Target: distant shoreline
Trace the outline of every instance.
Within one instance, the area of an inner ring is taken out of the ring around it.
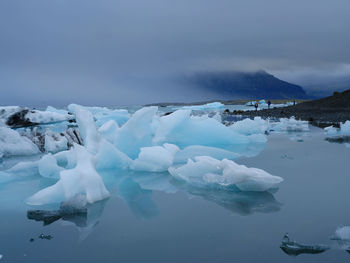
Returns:
[[[243,105],[251,101],[258,101],[261,99],[239,99],[235,100],[211,100],[195,102],[187,102],[189,103],[182,102],[167,102],[153,103],[143,105],[145,106],[157,106],[161,107],[174,106],[186,106],[203,105],[208,103],[219,102],[225,105]],[[294,100],[298,103],[309,101],[310,100],[294,99],[271,99],[272,104],[284,104],[287,102],[294,101]],[[266,101],[269,99],[265,99]]]
[[[350,89],[341,93],[336,93],[332,96],[324,98],[318,100],[306,101],[296,105],[280,108],[265,109],[257,111],[254,110],[250,111],[236,111],[226,114],[249,116],[260,116],[265,118],[269,117],[278,118],[289,118],[293,116],[298,119],[303,120],[309,121],[319,126],[322,126],[334,124],[338,124],[347,120],[350,120]]]

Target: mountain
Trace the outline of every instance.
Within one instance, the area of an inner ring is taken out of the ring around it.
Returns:
[[[309,98],[302,87],[279,79],[272,75],[264,71],[250,72],[224,72],[204,72],[193,74],[186,79],[193,85],[200,89],[214,93],[221,97],[228,99],[305,99]]]

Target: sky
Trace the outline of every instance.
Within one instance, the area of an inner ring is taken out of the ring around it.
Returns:
[[[350,18],[350,0],[344,0],[293,0],[149,0],[145,1],[125,0],[0,0],[0,105],[45,105],[62,106],[73,102],[88,105],[127,105],[166,101],[190,101],[210,98],[211,94],[204,94],[190,87],[186,87],[175,81],[176,77],[193,72],[229,70],[250,71],[263,69],[285,80],[314,89],[328,89],[320,84],[350,78],[350,36],[349,32]]]

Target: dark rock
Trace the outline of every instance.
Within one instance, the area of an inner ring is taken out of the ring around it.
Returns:
[[[24,109],[20,111],[15,113],[8,117],[7,121],[6,122],[7,125],[14,128],[21,127],[27,127],[35,125],[37,125],[37,123],[34,123],[29,120],[26,116],[29,111],[28,109]]]
[[[167,112],[162,116],[167,116],[173,113],[174,112]]]

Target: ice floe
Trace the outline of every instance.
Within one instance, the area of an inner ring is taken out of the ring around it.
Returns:
[[[198,105],[186,106],[182,107],[183,109],[198,110],[204,111],[207,110],[211,110],[222,109],[224,106],[225,105],[219,102],[211,102],[213,103],[209,103],[202,105]]]
[[[282,118],[277,122],[272,123],[270,129],[277,132],[307,132],[310,130],[309,127],[308,121],[296,120],[295,117],[290,117],[292,118]]]
[[[278,187],[276,186],[284,180],[280,177],[274,176],[261,169],[255,168],[249,168],[243,165],[239,165],[233,161],[225,159],[221,161],[208,156],[198,156],[193,159],[188,160],[187,164],[177,167],[169,167],[169,173],[176,178],[184,181],[192,185],[200,187],[208,187],[212,186],[229,187],[235,186],[242,191],[265,191]]]

